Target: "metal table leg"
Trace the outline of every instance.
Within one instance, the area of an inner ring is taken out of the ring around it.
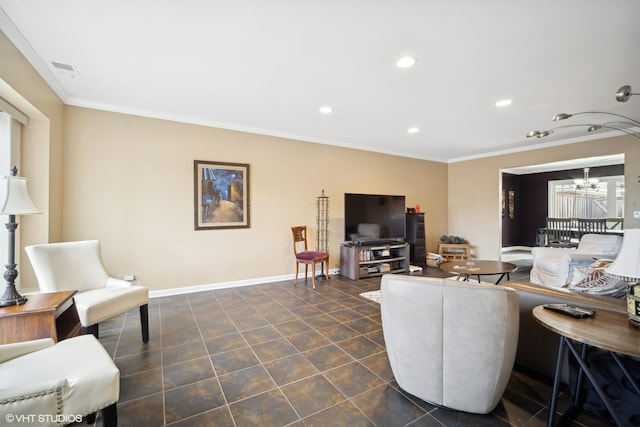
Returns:
[[[636,394],[640,395],[640,388],[637,383],[635,379],[623,363],[619,355],[613,352],[609,352],[616,362],[618,366],[625,375],[630,384],[633,388]]]
[[[591,383],[594,389],[604,404],[618,426],[622,426],[624,425],[615,412],[611,403],[602,389],[597,383],[593,375],[590,370],[588,365],[575,348],[568,338],[561,336],[561,347],[563,342],[575,358],[580,367]],[[559,383],[559,378],[562,365],[561,366],[562,360],[559,358],[557,365],[556,377],[554,380],[554,398],[557,391],[556,383]],[[549,423],[549,427],[553,426],[552,422],[553,420],[552,414],[550,414]],[[555,412],[554,400],[552,396],[552,405]]]
[[[557,400],[562,369],[562,365],[564,357],[565,349],[565,342],[566,338],[561,335],[560,338],[557,358],[556,365],[555,374],[553,383],[551,401],[549,410],[548,427],[553,427],[554,425],[555,413],[557,405]]]
[[[507,278],[507,280],[511,280],[510,279],[509,273],[504,273],[502,273],[502,274],[496,282],[495,284],[498,285],[504,277],[505,275],[506,274]]]

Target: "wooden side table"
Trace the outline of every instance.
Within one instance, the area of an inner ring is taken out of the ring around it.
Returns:
[[[580,366],[576,387],[574,402],[574,407],[578,405],[583,373],[587,377],[619,427],[623,424],[606,395],[591,372],[590,367],[586,361],[586,352],[587,346],[597,347],[609,352],[635,391],[640,395],[640,387],[625,368],[618,355],[624,355],[636,358],[640,357],[640,332],[628,324],[628,314],[601,309],[596,309],[596,315],[590,318],[579,319],[545,309],[541,306],[536,306],[532,313],[534,318],[544,327],[560,335],[560,343],[551,399],[548,426],[553,427],[561,374],[565,349],[569,350]],[[582,344],[581,352],[575,347],[574,342]],[[571,409],[566,412],[572,414]]]
[[[47,293],[27,295],[28,300],[25,304],[0,308],[0,344],[32,340],[42,338],[53,338],[55,342],[81,334],[81,326],[73,297],[76,291],[63,291],[61,292]]]

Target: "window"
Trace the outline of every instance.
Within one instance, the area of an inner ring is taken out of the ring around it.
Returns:
[[[11,150],[11,117],[0,109],[0,175],[4,175],[7,174],[10,168]]]
[[[625,195],[624,176],[599,177],[599,183],[589,186],[579,187],[571,180],[549,181],[549,205],[548,216],[559,218],[624,218],[624,203]]]
[[[10,175],[10,170],[14,165],[20,168],[20,151],[21,123],[16,120],[10,115],[2,110],[3,104],[0,103],[0,175]],[[4,265],[8,258],[8,234],[4,229],[4,224],[8,221],[8,216],[0,216],[0,226],[3,230],[0,234],[0,265]],[[20,242],[18,239],[16,245]],[[17,235],[16,239],[20,238]]]

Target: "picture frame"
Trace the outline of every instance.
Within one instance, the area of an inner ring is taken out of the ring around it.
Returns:
[[[194,230],[226,229],[235,228],[250,228],[250,164],[198,160],[194,160]]]
[[[513,190],[509,190],[508,193],[508,215],[509,219],[514,219],[515,217],[515,191]]]

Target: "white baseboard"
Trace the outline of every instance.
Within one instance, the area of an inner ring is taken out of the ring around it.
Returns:
[[[507,247],[503,247],[501,251],[503,253],[514,251],[531,251],[532,248],[528,246],[511,246]]]
[[[258,278],[235,281],[206,284],[159,290],[150,290],[149,295],[150,298],[157,298],[176,295],[193,293],[214,290],[255,285],[289,280],[293,280],[295,275],[293,274],[284,275]],[[328,270],[328,275],[337,275],[337,270]],[[299,280],[304,278],[304,273],[298,275]]]

